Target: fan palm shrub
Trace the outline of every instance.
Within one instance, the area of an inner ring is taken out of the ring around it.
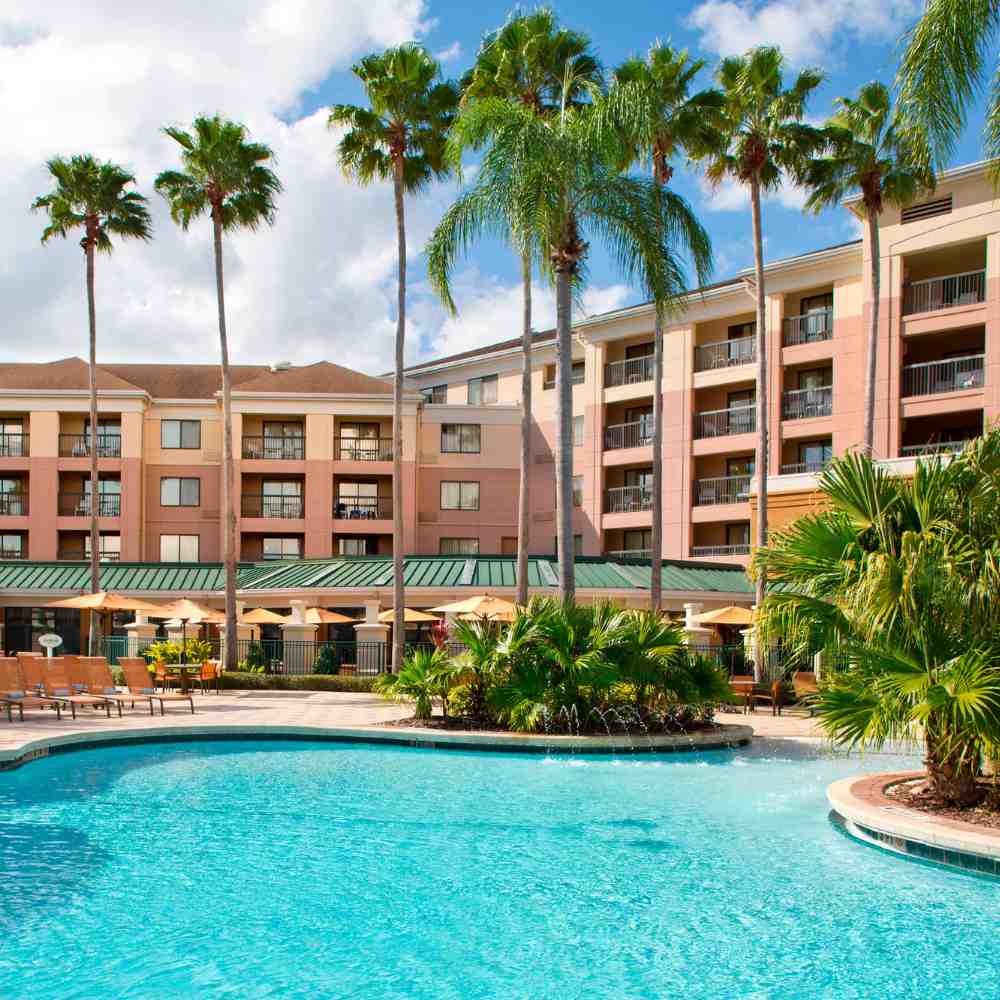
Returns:
[[[912,479],[893,476],[862,453],[836,459],[820,476],[819,484],[827,509],[798,519],[755,553],[754,568],[766,571],[774,586],[761,607],[761,636],[784,641],[793,651],[823,650],[829,661],[845,665],[822,685],[816,704],[819,722],[834,740],[853,746],[879,748],[891,740],[922,739],[930,793],[940,801],[964,807],[981,797],[977,781],[984,753],[995,754],[1000,741],[1000,521],[995,517],[1000,499],[1000,430],[992,430],[949,462],[940,457],[918,462]]]
[[[373,684],[373,690],[385,697],[400,702],[414,701],[414,718],[425,721],[431,718],[435,700],[442,704],[443,714],[447,716],[447,701],[448,693],[455,680],[456,669],[442,650],[416,649],[406,656],[399,671],[380,675]]]
[[[475,719],[487,719],[487,695],[498,666],[498,650],[501,630],[499,624],[486,620],[478,619],[470,621],[457,621],[452,630],[452,639],[465,647],[464,651],[456,656],[454,661],[460,673],[460,680],[468,687],[468,714]]]

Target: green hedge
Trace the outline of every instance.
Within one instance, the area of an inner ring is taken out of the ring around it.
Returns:
[[[284,675],[236,672],[225,672],[221,677],[221,688],[226,689],[249,690],[286,690],[309,691],[359,692],[372,692],[373,677],[343,676],[332,674]]]

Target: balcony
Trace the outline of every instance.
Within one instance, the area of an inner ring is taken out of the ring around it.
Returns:
[[[654,376],[654,359],[652,355],[612,362],[605,365],[604,387],[609,388],[639,383],[652,380]]]
[[[359,497],[355,498],[341,498],[334,503],[333,518],[337,520],[384,520],[393,518],[393,505],[391,497]]]
[[[646,487],[634,485],[606,489],[604,495],[604,513],[610,514],[633,513],[648,511],[652,509],[652,490]]]
[[[65,541],[61,541],[57,550],[57,560],[64,561],[83,561],[89,559],[88,547],[85,541],[81,539],[74,539]],[[100,562],[119,561],[121,557],[120,549],[99,547],[98,558]]]
[[[694,485],[694,502],[696,506],[742,503],[748,500],[751,477],[747,475],[730,476],[710,478],[697,480]]]
[[[783,322],[783,335],[782,344],[786,347],[825,341],[832,338],[833,330],[833,312],[832,307],[824,310],[811,312],[803,315],[786,317]]]
[[[652,554],[651,549],[627,549],[623,550],[614,550],[605,552],[605,556],[610,559],[625,561],[632,560],[650,560]]]
[[[902,397],[919,396],[982,388],[984,380],[984,354],[903,366]]]
[[[980,269],[942,277],[937,277],[910,282],[904,289],[903,314],[908,315],[941,310],[957,306],[981,303],[985,301],[985,269]]]
[[[825,461],[786,463],[779,465],[779,474],[784,475],[811,474],[819,473],[829,464],[829,460]]]
[[[259,459],[268,460],[303,460],[305,456],[305,437],[249,436],[243,436],[241,458],[251,460]]]
[[[5,493],[0,493],[0,516],[25,516],[29,513],[28,502],[28,494],[21,492],[9,492]]]
[[[300,496],[291,496],[248,494],[243,493],[241,497],[241,513],[243,517],[282,519],[299,519],[304,517],[304,499]]]
[[[78,458],[90,456],[90,435],[80,434],[60,433],[58,445],[60,457],[67,457]],[[97,454],[99,458],[121,458],[121,435],[98,434],[96,440]]]
[[[8,458],[27,457],[29,454],[29,436],[24,433],[8,433],[4,434],[0,434],[0,458]]]
[[[23,544],[6,546],[0,545],[0,561],[7,561],[22,560],[27,557],[27,553]]]
[[[349,461],[378,462],[392,461],[393,455],[393,440],[389,438],[349,438],[342,437],[334,439],[334,459]]]
[[[750,404],[742,406],[713,411],[706,411],[696,414],[695,423],[695,435],[697,439],[711,438],[735,434],[753,433],[756,429],[756,404]]]
[[[607,426],[604,433],[604,450],[612,450],[641,447],[651,445],[653,440],[653,422],[651,418],[630,423]]]
[[[694,372],[710,371],[752,363],[756,360],[756,337],[742,337],[733,339],[696,346],[694,356]]]
[[[91,516],[91,495],[86,493],[74,493],[60,492],[58,496],[58,515],[63,516]],[[121,494],[98,494],[97,517],[119,517],[121,512]]]
[[[938,455],[956,454],[962,451],[968,444],[969,440],[951,440],[922,444],[901,446],[900,451],[901,457],[924,457]]]
[[[830,416],[832,412],[832,386],[791,390],[785,391],[782,396],[782,420],[792,420]]]
[[[692,546],[691,551],[691,556],[696,558],[701,557],[732,556],[738,556],[749,555],[750,551],[750,547],[749,543],[740,543],[738,544],[714,545]]]

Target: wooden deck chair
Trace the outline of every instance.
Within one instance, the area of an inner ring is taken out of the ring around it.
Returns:
[[[151,699],[160,702],[161,716],[165,714],[165,702],[185,702],[189,703],[192,715],[195,711],[193,696],[190,692],[186,694],[171,692],[157,692],[152,682],[147,665],[144,659],[140,657],[121,657],[119,663],[125,675],[126,685],[130,695],[135,695],[137,699]]]
[[[88,687],[89,693],[98,695],[112,699],[121,706],[126,705],[134,708],[137,701],[145,702],[149,708],[150,715],[154,715],[154,697],[126,692],[120,692],[115,684],[113,675],[105,657],[81,657],[88,681]]]
[[[43,662],[43,675],[46,695],[68,699],[73,707],[103,708],[110,719],[112,703],[111,699],[86,693],[86,683],[79,673],[79,656],[69,656],[45,658]],[[121,706],[117,705],[119,716],[121,716]],[[82,690],[78,690],[78,686],[82,686]]]
[[[13,722],[13,713],[16,708],[19,714],[20,721],[24,721],[24,708],[52,708],[56,712],[57,720],[61,720],[61,713],[64,703],[57,699],[49,699],[26,690],[16,657],[0,657],[0,703],[6,710],[8,721]]]
[[[76,717],[76,704],[66,695],[55,695],[48,688],[46,681],[45,661],[49,658],[32,653],[18,653],[17,658],[20,675],[26,692],[51,704],[58,703],[61,708],[69,708],[74,720]]]

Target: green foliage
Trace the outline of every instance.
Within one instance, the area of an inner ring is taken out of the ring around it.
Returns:
[[[245,659],[241,663],[241,668],[253,672],[262,672],[266,670],[270,661],[262,644],[257,641],[251,641],[248,645]]]
[[[228,671],[222,674],[220,680],[220,687],[227,690],[289,690],[351,692],[372,692],[374,678],[322,674],[318,675],[287,675],[246,672],[242,671]]]
[[[372,689],[386,698],[399,702],[414,701],[414,714],[417,719],[425,720],[431,717],[435,700],[439,701],[446,713],[449,693],[461,669],[441,650],[430,651],[419,649],[411,652],[405,659],[399,672],[380,675],[375,681]]]
[[[313,668],[313,673],[318,674],[335,674],[338,670],[337,656],[335,647],[326,644],[321,647],[314,661]]]
[[[846,744],[880,747],[888,741],[923,738],[931,785],[942,800],[965,805],[977,798],[975,780],[983,753],[993,753],[1000,740],[1000,548],[1000,430],[992,430],[948,463],[939,457],[918,463],[912,480],[892,476],[865,455],[848,455],[833,462],[819,479],[829,509],[801,518],[775,536],[755,557],[755,571],[765,569],[776,586],[763,605],[762,631],[799,652],[818,648],[847,665],[822,687],[816,702],[820,722],[833,738]]]
[[[161,661],[168,664],[177,664],[181,662],[181,654],[182,650],[180,642],[161,640],[150,645],[143,650],[143,654],[149,662]],[[213,647],[209,642],[193,638],[186,640],[186,659],[188,663],[199,664],[213,657]]]

